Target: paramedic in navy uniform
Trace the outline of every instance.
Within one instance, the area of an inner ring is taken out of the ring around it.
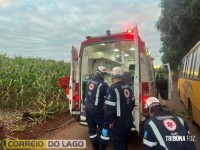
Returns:
[[[93,148],[93,150],[99,150],[99,140],[97,136],[97,125],[100,129],[101,131],[103,123],[104,115],[104,110],[103,110],[106,94],[108,88],[108,84],[104,82],[104,76],[107,72],[105,67],[104,66],[100,66],[96,69],[96,73],[95,75],[88,83],[87,94],[85,107],[86,115],[86,119],[88,124],[89,132],[89,136],[91,140]]]
[[[182,118],[175,116],[173,116],[164,112],[161,105],[160,104],[158,99],[154,97],[151,97],[147,99],[145,107],[148,111],[150,115],[150,118],[145,122],[144,131],[143,144],[144,142],[144,149],[147,150],[157,149],[162,150],[168,149],[169,150],[196,150],[195,145],[193,141],[195,140],[193,136],[189,134],[189,129],[186,123]]]
[[[123,75],[123,72],[121,67],[114,67],[111,75],[113,83],[108,90],[105,103],[106,104],[105,117],[103,129],[102,128],[101,142],[107,144],[110,137],[111,136],[113,146],[113,150],[127,150],[128,148],[128,135],[133,125],[132,111],[135,103],[134,102],[133,94],[131,89],[128,85],[124,83],[122,79]],[[112,123],[112,130],[110,135],[109,128]]]

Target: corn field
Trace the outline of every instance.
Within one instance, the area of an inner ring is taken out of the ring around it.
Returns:
[[[48,109],[52,109],[53,106],[59,107],[66,107],[67,101],[62,88],[59,87],[58,83],[58,79],[69,74],[70,67],[69,63],[65,63],[64,61],[60,61],[46,60],[39,58],[25,58],[19,57],[9,58],[5,55],[0,55],[0,108],[2,109],[9,108],[17,110],[29,111],[30,110],[37,110],[43,108]]]

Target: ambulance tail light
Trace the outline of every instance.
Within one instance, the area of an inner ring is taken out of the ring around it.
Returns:
[[[147,113],[146,109],[144,107],[146,103],[146,101],[149,97],[149,87],[148,82],[142,82],[142,111],[143,113]]]
[[[75,83],[75,93],[73,97],[74,102],[75,106],[74,105],[75,110],[81,109],[79,107],[79,83]]]

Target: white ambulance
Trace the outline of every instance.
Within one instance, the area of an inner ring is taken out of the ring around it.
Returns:
[[[105,78],[106,82],[110,85],[112,84],[111,77],[111,71],[113,67],[118,66],[122,67],[124,72],[124,76],[123,80],[133,88],[136,106],[133,111],[133,115],[134,125],[132,129],[136,131],[141,131],[142,123],[148,116],[147,112],[144,108],[146,101],[148,97],[160,95],[162,99],[166,100],[170,100],[171,98],[172,81],[170,69],[168,64],[161,66],[158,72],[156,78],[155,76],[153,64],[153,59],[150,55],[149,51],[145,47],[145,43],[143,42],[138,34],[137,27],[133,28],[134,29],[129,29],[125,32],[113,34],[108,30],[106,31],[106,35],[102,36],[93,37],[89,36],[86,37],[86,40],[81,43],[80,52],[78,53],[77,49],[72,46],[72,52],[71,50],[72,57],[71,68],[69,93],[67,96],[69,100],[69,105],[70,113],[76,117],[78,122],[82,125],[87,125],[86,121],[85,112],[85,102],[87,85],[87,81],[94,75],[95,71],[98,66],[104,66],[107,68],[108,72]]]

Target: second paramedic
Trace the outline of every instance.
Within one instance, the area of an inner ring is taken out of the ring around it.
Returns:
[[[89,136],[91,140],[93,148],[93,150],[99,150],[99,140],[97,136],[97,126],[101,129],[102,129],[104,114],[104,110],[103,110],[105,99],[106,93],[108,88],[108,84],[104,82],[104,77],[107,72],[105,67],[104,66],[100,66],[96,69],[96,73],[94,77],[90,80],[89,80],[88,84],[86,100],[85,108],[86,114],[86,119],[88,124],[89,132]]]
[[[111,136],[112,141],[113,147],[114,150],[127,150],[128,148],[128,138],[129,132],[130,132],[133,125],[132,111],[134,106],[134,100],[132,91],[129,85],[125,84],[122,79],[123,75],[123,72],[121,67],[114,67],[111,75],[113,83],[108,90],[105,103],[106,104],[105,117],[103,129],[102,128],[101,142],[107,144]],[[109,129],[111,126],[112,130],[112,132],[110,136]]]

